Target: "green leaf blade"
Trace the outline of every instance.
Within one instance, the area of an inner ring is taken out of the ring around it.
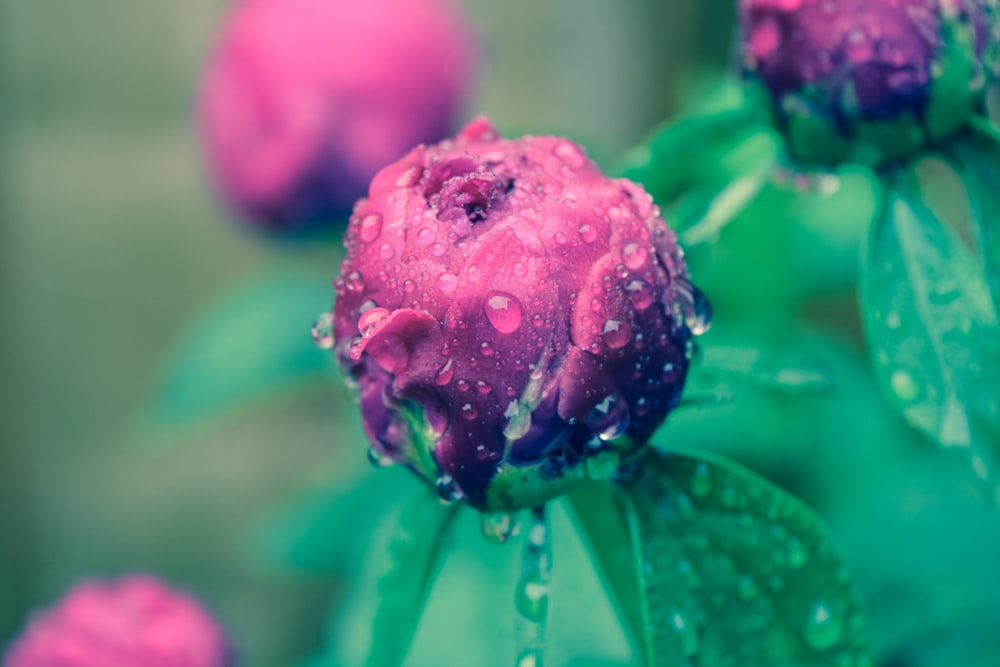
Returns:
[[[909,422],[944,446],[967,450],[977,476],[989,481],[995,474],[1000,416],[1000,328],[983,271],[955,233],[941,223],[918,199],[909,196],[905,180],[887,190],[882,215],[874,226],[863,255],[859,288],[868,347],[883,391]]]
[[[616,596],[648,667],[699,667],[870,664],[866,626],[852,581],[816,516],[800,502],[758,476],[720,459],[652,451],[646,458],[635,482],[618,489],[613,513],[605,504],[604,517],[594,520],[592,502],[581,497],[595,488],[582,489],[571,499],[609,585]],[[633,552],[634,573],[608,572],[629,560],[611,550]],[[628,536],[628,543],[608,548],[614,534]],[[617,516],[617,526],[602,531],[611,521],[606,515]]]
[[[318,314],[330,309],[333,295],[326,280],[298,272],[276,272],[261,276],[225,295],[202,316],[189,325],[169,352],[152,401],[143,416],[146,424],[154,429],[192,425],[204,419],[231,411],[306,379],[330,373],[333,365],[330,353],[317,348],[310,336],[310,327]]]
[[[366,667],[397,667],[403,663],[417,627],[444,553],[448,530],[458,511],[459,504],[444,506],[424,488],[416,498],[404,508],[389,547],[384,554],[377,589],[377,605]]]

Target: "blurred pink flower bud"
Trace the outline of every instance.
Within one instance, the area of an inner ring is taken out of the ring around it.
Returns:
[[[209,613],[194,599],[147,575],[132,575],[113,580],[90,580],[77,584],[54,606],[33,616],[24,632],[9,648],[4,658],[3,667],[230,667],[235,664],[235,655],[225,634]]]
[[[679,400],[695,335],[708,328],[709,302],[690,284],[680,248],[646,191],[630,181],[605,177],[576,144],[558,137],[499,138],[487,120],[479,118],[452,140],[418,148],[374,177],[368,198],[357,203],[346,236],[348,254],[335,285],[337,293],[333,325],[338,360],[359,385],[364,424],[377,456],[408,465],[436,486],[446,500],[462,499],[481,510],[500,511],[538,504],[588,477],[612,475],[619,459],[642,446]]]
[[[233,207],[257,225],[276,231],[301,230],[329,224],[339,215],[346,215],[378,169],[398,158],[418,143],[438,140],[449,133],[470,84],[476,43],[453,0],[243,0],[234,4],[224,23],[202,83],[199,105],[203,145],[214,180]]]

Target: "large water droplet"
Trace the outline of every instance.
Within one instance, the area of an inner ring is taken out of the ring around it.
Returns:
[[[462,499],[465,495],[450,474],[443,474],[436,480],[436,488],[441,500],[447,503],[452,503]]]
[[[626,286],[626,291],[637,309],[643,310],[649,307],[655,300],[654,294],[649,284],[644,281],[636,279],[629,282]]]
[[[499,543],[503,543],[518,534],[520,530],[520,523],[514,514],[503,512],[496,513],[484,513],[482,516],[482,529],[484,536],[493,541]]]
[[[375,241],[380,234],[383,220],[381,215],[377,213],[372,213],[361,220],[359,234],[362,241],[369,243]]]
[[[434,230],[428,227],[423,227],[417,234],[417,242],[421,245],[428,246],[435,242],[436,238],[436,235]]]
[[[805,627],[804,636],[807,643],[813,650],[822,651],[831,648],[839,642],[843,631],[843,618],[832,610],[825,601],[817,601],[810,611]]]
[[[632,270],[638,270],[644,265],[648,257],[648,251],[644,244],[634,242],[626,244],[621,252],[626,266]]]
[[[494,328],[501,333],[506,334],[512,333],[520,326],[522,319],[522,307],[518,299],[511,294],[500,291],[491,291],[487,296],[485,303],[485,310],[487,318]]]
[[[334,342],[334,336],[333,332],[334,318],[332,313],[323,313],[318,316],[311,329],[311,337],[318,348],[326,350],[332,349]]]
[[[584,224],[578,230],[583,240],[587,243],[593,243],[597,238],[597,230],[592,224]]]
[[[541,577],[537,575],[522,578],[519,582],[515,594],[515,605],[518,612],[529,621],[537,623],[543,622],[547,618],[549,599],[549,584]]]
[[[449,294],[453,292],[457,289],[459,281],[456,275],[448,272],[443,272],[437,279],[438,286],[442,292],[449,293]]]
[[[631,338],[632,331],[628,324],[619,320],[610,319],[605,322],[602,331],[602,338],[611,349],[619,349],[625,346]]]
[[[587,419],[587,424],[593,432],[603,441],[613,440],[624,435],[628,428],[630,416],[628,405],[622,397],[614,394],[610,394],[601,401],[595,405]]]
[[[698,336],[707,332],[711,328],[712,314],[711,305],[704,293],[696,287],[681,280],[678,285],[678,290],[681,301],[681,309],[685,323],[692,334]]]
[[[359,331],[364,338],[370,336],[372,331],[377,324],[389,315],[389,311],[385,308],[373,307],[361,314],[358,321],[358,327]]]

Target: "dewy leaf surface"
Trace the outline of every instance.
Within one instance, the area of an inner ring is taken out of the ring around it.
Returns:
[[[804,504],[753,473],[714,457],[652,451],[646,456],[634,482],[620,486],[590,484],[570,498],[608,587],[613,593],[646,667],[765,667],[870,665],[867,630],[852,580],[816,516]]]
[[[909,422],[944,446],[967,450],[976,474],[985,481],[994,481],[1000,417],[1000,329],[983,270],[955,233],[939,221],[909,189],[907,175],[899,175],[887,190],[881,217],[875,222],[863,257],[859,285],[866,336],[876,372],[884,392]]]
[[[979,252],[985,265],[995,307],[1000,308],[1000,131],[984,118],[972,122],[973,131],[972,136],[958,140],[954,150],[961,166],[970,197],[973,229]]]

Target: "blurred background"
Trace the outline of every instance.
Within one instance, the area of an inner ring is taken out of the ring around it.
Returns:
[[[263,517],[302,488],[365,462],[355,414],[347,394],[328,376],[297,385],[281,397],[181,429],[155,431],[144,417],[171,352],[192,322],[225,295],[260,273],[277,270],[317,280],[317,312],[328,305],[339,258],[335,246],[271,242],[236,225],[209,188],[196,143],[193,110],[198,76],[227,3],[220,0],[0,0],[0,544],[0,647],[12,637],[31,608],[50,603],[80,576],[150,569],[204,597],[231,626],[251,665],[288,665],[320,644],[335,580],[281,575],[252,556],[254,535]],[[465,2],[486,44],[481,80],[465,117],[487,112],[503,132],[557,132],[585,140],[597,159],[618,155],[725,68],[730,52],[732,0],[510,0]],[[253,331],[218,352],[223,360],[254,353]],[[310,320],[295,325],[307,339]]]

